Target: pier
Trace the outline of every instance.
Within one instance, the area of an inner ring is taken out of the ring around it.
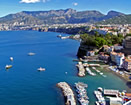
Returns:
[[[88,85],[80,82],[77,83],[75,83],[75,86],[77,94],[78,100],[80,103],[80,105],[88,105],[89,103],[89,99],[87,95],[86,89],[84,89],[88,87]]]
[[[56,85],[60,88],[61,88],[62,91],[66,100],[65,105],[76,105],[76,101],[74,95],[74,94],[70,86],[65,82],[61,82]]]
[[[79,71],[78,73],[78,76],[82,77],[85,76],[85,69],[82,63],[83,62],[78,62],[79,63],[75,66],[77,66]]]

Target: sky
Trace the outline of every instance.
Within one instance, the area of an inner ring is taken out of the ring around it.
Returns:
[[[0,17],[2,17],[6,15],[15,13],[23,11],[43,11],[52,10],[65,9],[70,8],[74,9],[78,11],[91,10],[96,10],[102,12],[103,14],[107,14],[110,10],[113,10],[121,12],[128,14],[131,14],[131,0],[0,0]]]

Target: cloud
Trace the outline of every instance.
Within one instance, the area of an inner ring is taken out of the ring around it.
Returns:
[[[40,2],[40,0],[21,0],[20,3],[33,3]]]
[[[79,4],[77,3],[73,3],[74,6],[77,6]]]
[[[44,3],[49,1],[51,0],[43,0]]]

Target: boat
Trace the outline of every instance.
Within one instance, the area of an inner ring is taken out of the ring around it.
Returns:
[[[100,73],[100,71],[96,69],[96,72]]]
[[[41,68],[36,69],[39,71],[45,71],[45,68],[39,67]]]
[[[61,38],[63,36],[61,35],[57,35],[57,37]]]
[[[31,52],[29,52],[28,55],[31,56],[35,55],[35,53]]]
[[[95,103],[96,105],[100,105],[100,104],[97,100]]]
[[[104,77],[108,77],[106,75],[102,75]]]
[[[12,68],[12,65],[7,65],[6,64],[5,69],[9,69]]]
[[[10,57],[10,61],[13,61],[13,57]]]
[[[100,75],[103,75],[102,71],[101,73],[100,71]]]
[[[86,71],[87,71],[89,75],[93,76],[97,75],[91,71],[88,67],[86,67]]]

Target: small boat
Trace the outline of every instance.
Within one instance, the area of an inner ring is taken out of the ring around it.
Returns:
[[[67,72],[64,73],[67,74]]]
[[[41,68],[36,69],[39,71],[45,71],[45,68],[39,67]]]
[[[100,71],[100,75],[103,75],[102,71],[101,73]]]
[[[95,103],[96,105],[100,105],[100,104],[97,100]]]
[[[13,57],[10,57],[10,61],[13,61]]]
[[[32,56],[36,54],[31,52],[27,54],[30,56]]]
[[[56,36],[61,38],[62,36],[63,35],[58,35]]]
[[[9,69],[12,68],[12,65],[7,65],[6,64],[5,69]]]

